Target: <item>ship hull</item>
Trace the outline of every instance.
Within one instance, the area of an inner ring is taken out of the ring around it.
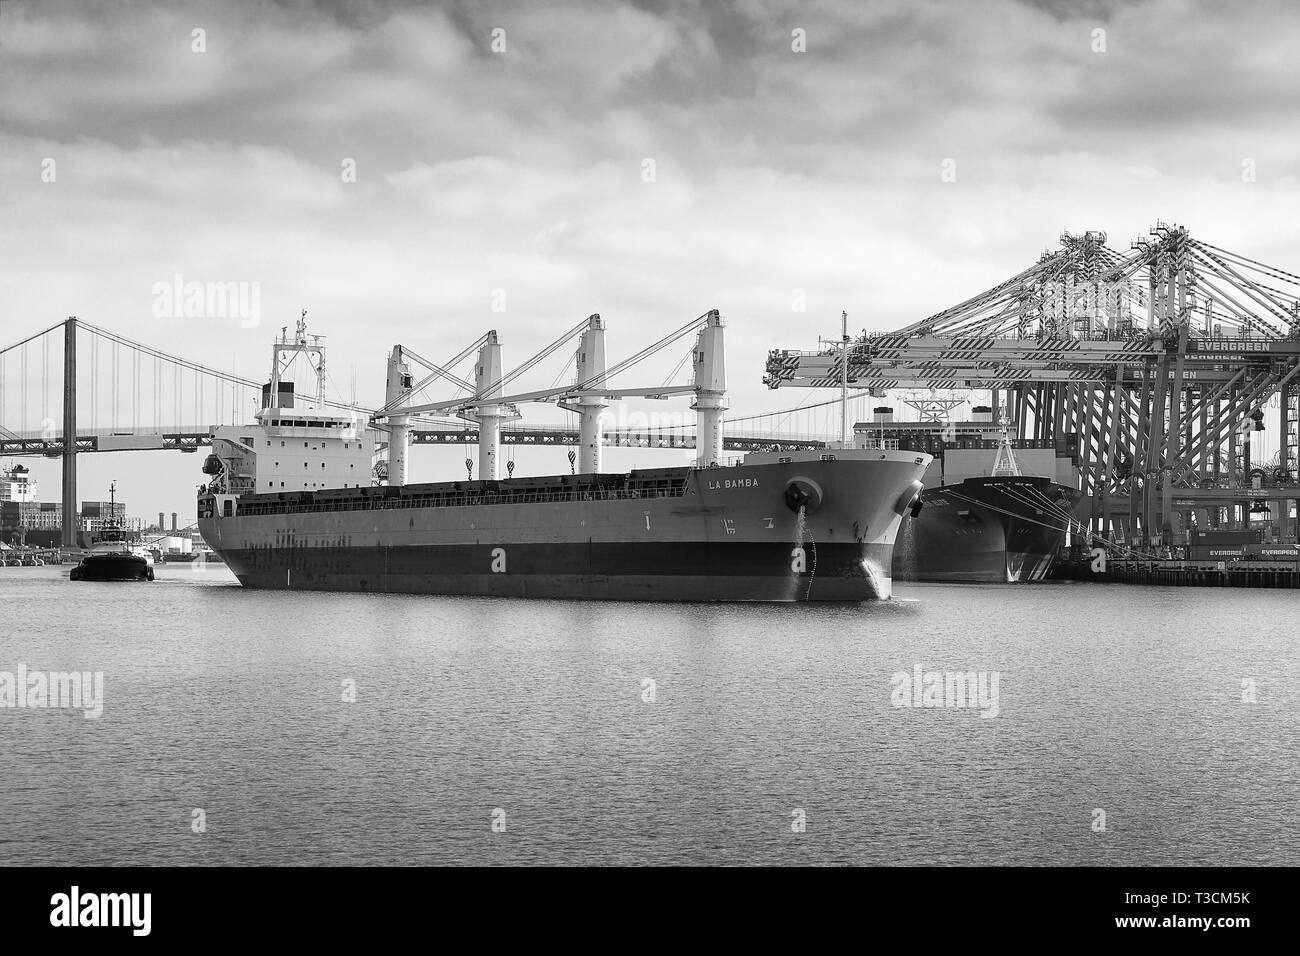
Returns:
[[[927,490],[922,497],[922,511],[917,519],[904,528],[893,555],[893,576],[900,580],[979,583],[1029,583],[1044,580],[1064,543],[1069,517],[1075,517],[1083,497],[1079,491],[1042,477],[974,478],[961,483]]]
[[[891,553],[886,545],[808,545],[807,562],[817,566],[810,575],[790,571],[792,544],[713,543],[685,548],[681,544],[639,545],[599,545],[593,544],[508,545],[507,573],[474,571],[491,565],[491,549],[488,545],[349,548],[321,548],[276,554],[270,562],[259,552],[226,551],[226,560],[245,586],[265,589],[369,591],[565,599],[719,601],[857,601],[889,596],[889,576],[873,578],[864,573],[863,563],[887,569]]]
[[[91,554],[70,570],[69,579],[73,581],[114,582],[134,582],[154,580],[154,572],[144,558],[130,553]]]
[[[834,461],[807,454],[750,456],[742,465],[712,469],[669,469],[618,476],[582,476],[366,489],[347,494],[248,497],[239,500],[228,517],[214,500],[209,517],[201,498],[199,531],[245,586],[255,588],[618,600],[693,601],[858,601],[890,597],[892,549],[902,518],[917,492],[928,457],[909,453],[840,451]],[[792,481],[817,492],[799,511],[786,498]],[[456,494],[473,496],[475,504],[458,504]]]

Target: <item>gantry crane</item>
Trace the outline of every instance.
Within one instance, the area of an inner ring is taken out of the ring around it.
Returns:
[[[1296,536],[1289,514],[1297,498],[1297,374],[1300,370],[1300,276],[1192,238],[1187,228],[1159,223],[1124,254],[1107,248],[1105,233],[1063,234],[1060,249],[1044,253],[1035,264],[994,287],[912,325],[884,334],[865,334],[841,350],[769,352],[764,380],[769,387],[835,387],[844,376],[855,389],[960,388],[991,390],[994,407],[1006,406],[1020,438],[1066,441],[1080,463],[1080,485],[1094,499],[1093,524],[1098,533],[1125,532],[1151,545],[1190,525],[1217,526],[1222,512],[1233,525],[1266,499],[1280,503],[1273,530],[1282,538]],[[1251,480],[1251,435],[1266,427],[1264,408],[1275,402],[1280,460],[1266,481]]]

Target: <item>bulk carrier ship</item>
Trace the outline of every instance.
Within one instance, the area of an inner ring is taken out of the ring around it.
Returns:
[[[389,359],[386,406],[373,419],[388,429],[387,484],[371,479],[375,444],[354,414],[324,407],[324,346],[299,323],[293,338],[282,333],[273,346],[272,374],[254,422],[246,426],[215,426],[198,498],[199,532],[245,587],[589,599],[725,601],[853,601],[890,597],[893,547],[902,522],[917,511],[929,454],[843,445],[808,451],[752,453],[732,462],[723,458],[722,416],[725,410],[724,323],[715,310],[695,321],[694,384],[639,392],[608,387],[604,362],[604,326],[598,315],[589,317],[576,352],[577,382],[566,390],[505,396],[500,344],[494,331],[482,338],[471,396],[435,406],[413,406],[409,351],[395,346]],[[601,414],[609,399],[694,393],[698,440],[693,465],[601,473]],[[580,467],[575,474],[498,479],[497,468],[501,423],[517,417],[517,401],[551,400],[580,415]],[[410,484],[406,483],[410,416],[433,409],[453,411],[478,425],[479,479]],[[318,399],[314,407],[296,408],[293,387],[281,373],[304,355],[317,371]]]

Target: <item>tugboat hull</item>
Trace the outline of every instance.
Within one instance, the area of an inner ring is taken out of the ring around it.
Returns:
[[[133,554],[124,552],[108,554],[94,554],[86,556],[70,573],[70,581],[126,582],[131,581],[154,581],[154,573],[145,558]]]

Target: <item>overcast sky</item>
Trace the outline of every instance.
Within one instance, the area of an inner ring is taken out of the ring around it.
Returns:
[[[914,322],[1025,268],[1065,230],[1104,229],[1119,250],[1161,218],[1212,242],[1298,272],[1296,103],[1300,103],[1300,19],[1289,4],[977,2],[491,3],[437,4],[324,0],[139,3],[0,0],[0,347],[71,314],[177,354],[264,378],[269,334],[307,308],[315,331],[327,333],[336,383],[348,392],[354,367],[361,401],[379,400],[386,352],[396,342],[443,360],[488,328],[500,329],[509,365],[528,356],[592,311],[607,318],[611,362],[712,307],[726,316],[733,413],[783,407],[808,398],[803,392],[767,393],[760,380],[769,347],[811,347],[849,311],[851,328],[887,329]],[[259,283],[260,327],[225,317],[159,318],[154,285],[182,274],[186,281]],[[197,464],[191,457],[142,455],[128,467],[175,475],[156,507],[191,511]],[[638,378],[632,372],[620,385],[659,384],[689,342]],[[561,369],[564,360],[541,367],[528,384],[546,386]],[[85,466],[94,482],[111,457]]]

